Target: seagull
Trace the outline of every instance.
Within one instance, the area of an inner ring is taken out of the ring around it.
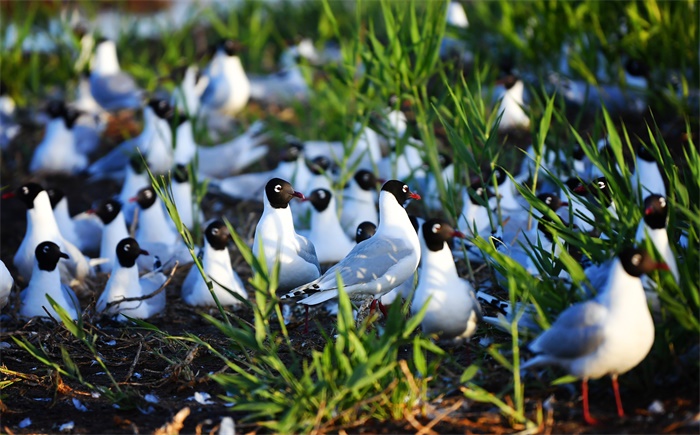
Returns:
[[[641,197],[645,198],[650,194],[656,194],[662,196],[666,196],[666,188],[664,183],[664,179],[662,175],[658,164],[653,156],[648,149],[640,145],[637,151],[635,168],[635,172],[632,176],[632,189],[635,194],[641,193]]]
[[[428,172],[425,187],[425,205],[431,210],[439,210],[444,206],[440,200],[438,184],[436,177],[432,172]],[[441,170],[440,175],[443,181],[443,186],[448,193],[450,186],[454,186],[455,182],[454,178],[455,170],[454,164],[451,157],[449,155],[439,152],[438,159]]]
[[[379,181],[372,172],[365,169],[359,169],[348,183],[346,188],[342,194],[342,209],[340,215],[341,226],[345,229],[346,234],[353,235],[356,230],[361,223],[367,221],[376,224],[378,223],[377,198],[377,185]]]
[[[336,213],[336,203],[333,193],[327,189],[317,189],[312,191],[306,199],[312,206],[311,221],[310,230],[308,238],[315,248],[319,263],[336,263],[340,261],[352,250],[355,245],[348,237],[341,226]]]
[[[240,305],[241,301],[230,293],[236,293],[240,298],[247,299],[247,294],[241,279],[232,267],[231,260],[227,246],[231,240],[231,236],[225,224],[219,220],[215,220],[208,225],[204,233],[204,245],[201,260],[204,272],[213,285],[213,290],[222,306]],[[188,305],[197,306],[212,306],[216,304],[198,268],[193,266],[182,284],[182,298]]]
[[[14,284],[14,280],[12,276],[4,263],[0,259],[0,309],[4,308],[8,303],[11,291]]]
[[[149,100],[143,111],[143,131],[136,137],[123,142],[103,157],[91,164],[88,168],[88,172],[94,180],[121,173],[125,168],[129,159],[135,155],[142,154],[145,158],[149,167],[154,174],[164,174],[172,167],[174,158],[172,138],[172,131],[170,123],[174,116],[174,110],[167,100],[155,98]]]
[[[655,263],[646,251],[635,248],[625,248],[614,261],[606,282],[594,299],[573,305],[566,309],[548,329],[530,344],[529,349],[537,355],[522,365],[523,369],[544,365],[554,364],[560,366],[582,381],[584,419],[589,424],[596,424],[596,420],[590,416],[588,403],[588,380],[611,375],[619,417],[625,416],[619,393],[617,377],[638,365],[648,354],[654,341],[654,326],[640,278],[644,274],[656,270],[668,270],[666,263]]]
[[[281,298],[284,299],[297,299],[306,295],[308,297],[297,302],[306,305],[316,305],[336,297],[338,293],[338,274],[342,282],[345,290],[350,298],[355,300],[370,296],[379,297],[401,284],[414,274],[420,260],[420,246],[417,235],[403,205],[409,199],[420,199],[419,195],[410,191],[409,186],[399,180],[390,180],[383,185],[380,195],[380,218],[376,234],[368,240],[357,245],[341,262],[330,268],[319,278],[298,287]]]
[[[564,186],[561,191],[560,197],[567,197],[571,207],[571,210],[574,223],[582,232],[591,233],[594,229],[595,216],[588,208],[584,202],[584,198],[583,193],[578,193],[577,190],[581,184],[580,179],[572,177],[568,179],[564,182]]]
[[[95,100],[107,111],[116,111],[124,109],[135,109],[141,106],[141,100],[142,92],[130,75],[121,71],[114,42],[106,39],[99,39],[97,43],[90,76],[90,90]]]
[[[616,219],[618,218],[615,205],[609,185],[605,177],[598,177],[589,183],[580,185],[574,189],[574,192],[580,194],[584,194],[588,193],[592,200],[588,204],[596,204],[605,209]]]
[[[102,237],[100,243],[100,258],[108,260],[99,266],[100,270],[106,273],[110,273],[116,258],[116,248],[118,243],[129,236],[126,225],[121,203],[115,199],[106,199],[95,209],[88,212],[93,213],[103,222],[103,228]]]
[[[523,109],[528,107],[524,101],[524,93],[525,89],[523,80],[515,75],[507,68],[505,72],[505,76],[501,79],[494,93],[499,102],[498,112],[501,119],[497,129],[501,132],[517,129],[528,129],[530,124],[530,119]]]
[[[250,76],[252,99],[270,104],[290,103],[296,101],[306,101],[309,96],[309,88],[298,60],[304,57],[314,61],[318,56],[310,39],[304,39],[299,44],[287,48],[280,57],[280,68],[278,72],[263,76]]]
[[[287,291],[312,281],[320,276],[320,267],[314,246],[308,239],[296,233],[291,210],[289,203],[295,197],[304,200],[304,195],[294,190],[290,183],[280,178],[272,178],[265,186],[263,197],[264,211],[256,227],[252,251],[257,258],[263,257],[269,274],[273,272],[275,265],[279,263],[278,287],[279,291]]]
[[[220,44],[209,66],[209,82],[201,97],[201,106],[204,113],[213,112],[230,116],[234,116],[244,109],[250,97],[250,83],[238,55],[240,49],[239,44],[231,40],[226,40]]]
[[[165,308],[166,300],[166,292],[161,289],[168,278],[158,268],[140,277],[136,263],[138,257],[150,254],[141,248],[136,240],[132,238],[126,238],[119,242],[116,248],[116,259],[112,267],[112,272],[104,290],[96,304],[96,312],[103,312],[110,317],[115,317],[118,321],[123,322],[128,320],[125,316],[140,319],[147,319],[162,312]],[[143,298],[145,299],[121,302],[124,299]]]
[[[485,238],[491,236],[492,226],[492,219],[496,218],[492,215],[492,211],[495,207],[495,196],[480,182],[475,182],[463,191],[463,207],[459,219],[460,223],[466,224],[467,234],[473,237],[480,235]]]
[[[320,155],[306,163],[311,175],[306,186],[303,187],[304,191],[312,192],[318,189],[324,189],[327,191],[332,191],[332,182],[333,182],[331,170],[332,163],[330,159],[324,156]],[[294,217],[295,226],[299,228],[304,227],[309,227],[312,211],[312,203],[308,201],[304,201],[297,205],[292,208],[292,213]],[[336,201],[333,200],[334,211]]]
[[[0,149],[5,150],[20,131],[20,127],[15,120],[16,106],[14,101],[8,93],[8,89],[4,82],[0,81]]]
[[[35,250],[35,260],[29,286],[20,293],[20,316],[24,318],[39,317],[47,317],[47,313],[56,320],[60,320],[60,316],[53,308],[46,297],[48,295],[67,312],[71,319],[77,320],[81,312],[78,300],[72,289],[61,282],[61,275],[57,268],[60,258],[66,259],[70,258],[66,253],[62,252],[58,245],[49,241],[38,243]]]
[[[200,109],[200,99],[205,87],[208,83],[208,79],[202,80],[199,75],[199,71],[196,65],[192,65],[186,68],[179,86],[173,91],[171,99],[171,104],[177,107],[181,110],[189,117],[195,118]]]
[[[131,156],[127,165],[123,184],[120,193],[115,197],[122,205],[122,210],[126,223],[130,225],[133,221],[137,210],[137,204],[130,201],[140,190],[151,185],[150,179],[146,170],[146,165],[143,159],[140,155],[136,154]]]
[[[190,181],[189,171],[185,166],[178,164],[173,171],[171,178],[170,188],[172,193],[175,205],[178,211],[179,216],[183,224],[189,229],[194,229],[195,221],[199,222],[203,222],[204,218],[200,205],[194,201],[193,194],[193,188]]]
[[[306,141],[303,143],[306,158],[312,159],[321,155],[347,167],[370,168],[379,163],[381,158],[381,149],[378,135],[375,131],[359,122],[356,122],[353,127],[353,131],[346,142]]]
[[[153,188],[149,186],[140,190],[136,196],[129,201],[136,201],[139,207],[138,222],[138,227],[135,234],[135,238],[142,247],[165,263],[175,260],[182,264],[192,261],[189,251],[176,230],[170,218],[166,214],[165,209]],[[139,268],[143,270],[151,270],[154,264],[143,256],[137,259]]]
[[[444,340],[461,341],[469,339],[475,332],[478,320],[482,317],[480,305],[476,298],[472,285],[466,280],[459,277],[448,241],[454,237],[463,238],[467,236],[453,228],[444,219],[430,219],[423,224],[419,232],[419,237],[421,244],[421,272],[411,306],[411,313],[416,316],[427,303],[425,315],[421,323],[422,331],[427,334],[437,333]]]
[[[60,231],[52,210],[48,193],[38,183],[28,183],[21,186],[14,192],[4,194],[3,199],[17,197],[27,206],[27,228],[23,240],[14,257],[14,264],[20,275],[26,279],[31,278],[34,267],[35,248],[42,242],[49,241],[56,243],[62,251],[66,252],[69,257],[67,261],[59,263],[62,281],[67,284],[82,284],[91,272],[89,263],[77,247],[65,240]]]
[[[103,226],[101,221],[95,216],[86,212],[71,217],[69,213],[68,200],[63,191],[56,188],[49,188],[47,190],[55,218],[62,235],[68,241],[74,245],[82,252],[97,252],[99,249]]]
[[[44,136],[42,140],[34,151],[29,168],[32,173],[56,174],[73,175],[83,171],[88,165],[88,158],[76,148],[76,139],[73,128],[79,113],[73,109],[67,107],[63,101],[54,101],[49,104],[48,113],[51,118],[46,127]]]
[[[421,267],[419,263],[415,273],[401,284],[390,291],[382,295],[379,299],[375,299],[378,303],[378,307],[386,319],[389,316],[386,307],[394,303],[398,299],[400,302],[411,297],[417,285],[417,279],[420,275]],[[408,215],[413,227],[417,234],[425,220],[414,215]],[[370,231],[369,228],[365,228],[365,231]],[[376,233],[376,225],[374,231]],[[372,304],[369,308],[372,309]]]
[[[636,241],[641,242],[648,237],[656,249],[661,255],[664,261],[668,266],[676,282],[680,282],[679,270],[677,265],[676,256],[671,248],[669,241],[667,228],[668,210],[666,197],[658,194],[654,194],[646,197],[644,204],[644,216],[638,227],[636,235]]]

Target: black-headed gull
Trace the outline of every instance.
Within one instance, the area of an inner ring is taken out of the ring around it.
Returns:
[[[230,293],[236,294],[243,299],[247,299],[247,293],[239,276],[232,268],[230,255],[227,247],[231,240],[231,236],[225,224],[219,220],[215,220],[208,225],[204,233],[204,245],[201,258],[203,271],[212,282],[214,292],[220,304],[224,306],[240,305],[241,301]],[[192,267],[182,285],[182,298],[188,305],[197,306],[215,306],[215,302],[198,268]]]
[[[234,116],[244,109],[250,97],[250,83],[239,57],[240,46],[235,41],[227,40],[220,43],[207,71],[209,82],[201,97],[201,108],[204,114],[211,112],[229,116]]]
[[[121,70],[117,55],[115,42],[105,39],[100,39],[97,43],[90,76],[90,89],[94,98],[102,108],[108,111],[114,111],[124,109],[135,109],[140,107],[142,92],[132,77]]]
[[[126,238],[119,242],[116,249],[116,260],[113,265],[111,274],[104,290],[96,304],[96,310],[121,322],[127,321],[126,316],[139,319],[147,319],[162,312],[166,304],[166,294],[162,287],[168,278],[158,268],[140,277],[136,266],[137,258],[143,255],[149,255],[148,251],[142,250],[137,241],[132,238]],[[137,298],[137,300],[126,300],[132,298]]]
[[[48,295],[67,312],[71,319],[76,320],[80,314],[80,307],[77,297],[71,288],[61,282],[61,277],[57,266],[61,258],[68,259],[68,255],[62,251],[57,244],[49,241],[38,243],[35,250],[33,271],[28,287],[23,290],[20,295],[20,316],[25,318],[38,317],[47,317],[47,313],[57,320],[61,319],[46,297]]]
[[[340,216],[341,225],[348,235],[352,235],[361,223],[366,221],[378,224],[377,197],[377,190],[378,180],[373,173],[364,169],[357,171],[349,182],[342,195],[342,208]]]
[[[268,154],[269,147],[262,144],[270,137],[264,132],[265,124],[260,121],[256,121],[244,132],[231,140],[212,146],[201,146],[194,144],[198,153],[198,173],[204,176],[218,178],[223,178],[239,173]]]
[[[0,259],[0,309],[4,308],[8,303],[11,291],[14,285],[14,280],[11,274],[4,263]]]
[[[90,253],[96,253],[99,249],[103,226],[102,222],[95,216],[86,212],[80,213],[75,216],[71,217],[69,211],[68,200],[64,193],[61,189],[53,188],[47,190],[56,221],[61,232],[65,239],[77,247],[81,252]]]
[[[135,197],[140,190],[151,185],[150,179],[146,169],[146,164],[141,155],[136,154],[131,156],[127,165],[123,184],[120,192],[116,197],[122,205],[122,209],[126,223],[130,225],[132,223],[137,212],[137,204],[134,202],[129,202],[131,198]]]
[[[138,226],[135,234],[135,238],[141,246],[153,255],[158,257],[164,264],[174,260],[182,264],[191,262],[192,259],[186,246],[180,237],[169,216],[165,213],[165,208],[153,188],[149,186],[140,190],[136,197],[132,198],[139,206],[138,221]],[[145,257],[140,257],[137,264],[141,270],[151,270],[154,263]]]
[[[27,279],[31,277],[34,266],[35,252],[36,246],[45,241],[50,241],[56,243],[62,251],[66,252],[70,258],[59,264],[62,281],[67,284],[82,284],[91,272],[88,261],[78,248],[69,242],[62,236],[52,210],[48,194],[38,183],[28,183],[21,186],[13,193],[4,194],[2,198],[17,197],[27,206],[27,229],[23,240],[14,257],[14,264],[20,275]]]
[[[665,263],[656,263],[645,250],[634,248],[627,248],[614,260],[606,282],[594,299],[573,305],[562,312],[550,328],[528,346],[536,355],[522,366],[523,369],[550,364],[558,365],[582,381],[584,420],[591,425],[597,421],[591,417],[589,411],[587,381],[607,375],[611,375],[616,400],[618,416],[623,417],[624,413],[618,389],[617,377],[638,365],[648,355],[654,341],[654,326],[640,278],[644,274],[657,270],[669,270]]]
[[[121,203],[115,199],[110,199],[102,201],[97,208],[91,211],[103,222],[103,230],[100,245],[100,258],[107,259],[104,263],[99,265],[100,270],[107,273],[111,272],[114,263],[116,259],[116,247],[119,242],[129,236],[126,225]]]
[[[530,119],[523,109],[528,107],[524,100],[525,88],[523,80],[514,74],[508,67],[504,72],[504,77],[500,79],[497,87],[494,91],[494,95],[499,102],[498,113],[501,118],[498,127],[499,131],[507,131],[515,129],[529,129]]]
[[[464,234],[455,230],[444,219],[430,219],[424,223],[419,231],[419,237],[421,244],[421,271],[411,306],[411,312],[415,315],[427,304],[425,315],[421,323],[422,331],[427,334],[438,334],[441,339],[456,341],[468,340],[474,332],[481,314],[481,307],[475,296],[472,285],[466,280],[459,277],[450,248],[447,242],[454,237],[465,238]]]
[[[280,178],[272,178],[265,186],[263,197],[264,211],[256,227],[252,250],[254,255],[259,258],[263,257],[267,266],[268,273],[272,274],[275,264],[279,263],[278,287],[279,291],[287,291],[312,281],[320,276],[320,267],[314,246],[308,239],[296,233],[291,210],[288,203],[295,197],[304,199],[304,195],[300,192],[295,191],[290,183]]]
[[[345,290],[350,298],[355,300],[370,296],[379,297],[406,281],[415,271],[420,260],[420,245],[417,234],[403,206],[408,199],[421,199],[418,194],[411,192],[407,184],[397,180],[389,180],[383,186],[379,198],[380,218],[375,236],[357,245],[353,249],[342,261],[327,270],[321,277],[297,288],[282,297],[285,299],[296,299],[307,296],[297,302],[306,305],[316,305],[336,297],[338,293],[338,274],[342,280]]]
[[[636,235],[637,242],[641,242],[647,238],[651,241],[655,248],[661,255],[664,261],[668,266],[676,281],[679,282],[680,278],[676,258],[669,242],[667,227],[668,209],[668,204],[665,197],[657,194],[646,196],[643,211],[644,215],[642,220],[640,221]]]
[[[496,215],[491,211],[495,208],[496,202],[496,198],[491,191],[480,182],[477,182],[472,184],[463,191],[463,207],[459,219],[459,223],[463,225],[467,234],[476,237],[478,234],[485,238],[490,237],[492,230],[492,224],[495,223]]]
[[[357,244],[352,242],[343,229],[338,219],[334,195],[329,189],[315,189],[308,195],[307,200],[312,205],[310,228],[308,237],[315,248],[319,263],[336,263],[342,260],[352,249]]]
[[[48,111],[51,120],[47,123],[43,139],[34,151],[29,168],[32,173],[73,175],[82,171],[87,167],[88,161],[87,157],[79,151],[76,145],[76,139],[73,128],[79,114],[76,110],[67,107],[63,101],[53,101],[49,104]]]

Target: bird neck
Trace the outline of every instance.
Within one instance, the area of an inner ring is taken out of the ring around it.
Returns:
[[[34,206],[32,209],[27,210],[27,214],[28,230],[30,227],[41,231],[44,234],[51,234],[52,236],[60,235],[60,233],[53,210],[51,207],[50,201],[46,191],[41,191],[36,197],[33,202]]]
[[[205,240],[204,250],[202,260],[202,265],[206,273],[209,265],[214,264],[218,264],[227,266],[230,268],[231,266],[229,252],[227,248],[219,250],[215,249]]]
[[[379,209],[380,217],[379,224],[377,228],[377,233],[390,231],[393,229],[409,230],[414,233],[413,227],[406,211],[398,202],[396,198],[390,193],[383,191],[380,193],[379,204]]]
[[[332,198],[329,203],[326,209],[320,212],[312,210],[310,226],[311,231],[319,231],[327,233],[325,234],[342,235],[346,238],[344,231],[341,226],[336,211],[336,205],[335,198]]]
[[[609,307],[610,311],[625,310],[637,311],[644,310],[649,312],[646,298],[640,278],[629,275],[624,269],[618,258],[616,258],[613,263],[605,286],[597,297],[600,302]]]
[[[101,44],[97,47],[95,55],[93,71],[101,75],[114,74],[120,72],[120,65],[117,57],[116,46],[112,41],[108,41]]]
[[[35,258],[32,274],[30,280],[30,285],[43,290],[48,294],[51,293],[51,289],[56,289],[61,287],[61,279],[58,265],[51,271],[41,270]],[[49,304],[48,300],[43,297],[42,300],[48,308]]]
[[[438,278],[442,281],[446,278],[454,277],[458,276],[452,253],[447,243],[443,242],[443,247],[438,251],[433,251],[429,249],[421,236],[421,248],[422,254],[421,258],[422,266],[422,271],[430,276]]]

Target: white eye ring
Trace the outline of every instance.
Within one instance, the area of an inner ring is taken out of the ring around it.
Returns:
[[[49,247],[50,246],[46,245],[44,246],[42,251],[45,253],[47,253],[49,251]]]
[[[111,204],[107,204],[106,206],[106,210],[109,212],[112,212],[113,210],[113,206]]]
[[[130,245],[126,244],[125,246],[124,244],[123,250],[127,252],[130,250]]]
[[[217,235],[219,233],[219,229],[217,228],[213,228],[212,230],[212,234],[215,235]]]
[[[404,193],[407,193],[409,191],[409,187],[406,185],[404,185],[402,189]]]
[[[659,199],[659,203],[662,208],[665,208],[666,206],[666,199],[664,197],[660,197]]]
[[[545,204],[550,205],[552,201],[552,197],[550,196],[548,196],[545,200]]]
[[[326,195],[326,194],[322,189],[320,192],[319,190],[319,195],[320,199],[325,199]]]
[[[278,184],[278,185],[275,186],[274,191],[278,193],[282,191],[282,186]]]
[[[441,225],[436,223],[432,227],[432,231],[433,233],[437,233],[441,229]]]
[[[598,184],[598,188],[600,189],[604,189],[606,186],[605,182],[601,181],[599,181]]]
[[[482,189],[481,187],[477,189],[475,193],[476,193],[477,196],[482,196],[483,192],[483,187]]]
[[[631,258],[631,262],[634,266],[638,266],[640,263],[642,258],[640,254],[636,254]]]

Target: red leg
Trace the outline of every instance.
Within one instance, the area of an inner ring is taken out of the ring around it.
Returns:
[[[371,316],[376,310],[378,302],[379,302],[378,299],[373,299],[370,305],[369,316]]]
[[[378,306],[385,319],[388,318],[388,311],[385,305],[381,303],[381,300],[374,300],[378,302]]]
[[[584,418],[585,422],[590,425],[597,425],[598,421],[591,417],[589,410],[588,391],[588,384],[587,386],[588,379],[584,378],[582,381],[583,406]]]
[[[305,328],[304,332],[306,335],[309,331],[309,305],[305,305]]]
[[[612,376],[611,374],[612,383],[616,402],[618,417],[624,417],[625,415],[619,391],[619,387],[618,383],[617,374],[613,374]]]

